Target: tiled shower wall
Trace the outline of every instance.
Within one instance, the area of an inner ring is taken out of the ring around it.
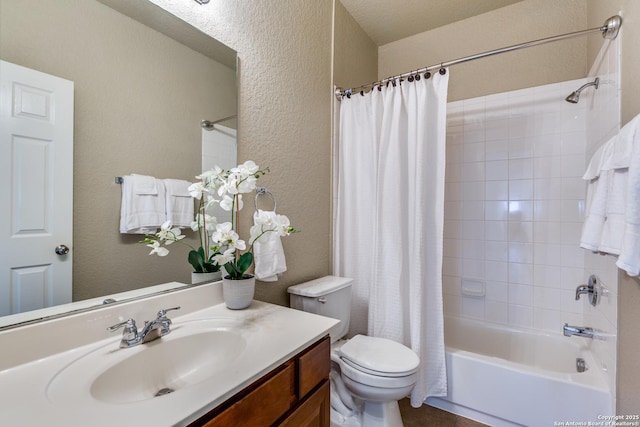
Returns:
[[[575,288],[583,282],[584,254],[578,246],[584,213],[585,184],[581,178],[585,166],[586,132],[585,123],[586,103],[568,104],[563,98],[585,81],[577,80],[450,103],[448,108],[447,153],[443,279],[445,314],[475,318],[515,326],[560,331],[564,322],[581,325],[584,305],[574,300]]]
[[[445,314],[561,333],[564,323],[593,326],[609,335],[611,339],[593,341],[592,345],[603,367],[608,368],[610,384],[615,384],[615,343],[617,308],[617,271],[614,258],[589,253],[579,248],[580,233],[584,217],[586,184],[581,178],[593,152],[618,130],[619,124],[619,62],[618,41],[605,46],[590,75],[599,75],[602,79],[596,96],[593,87],[583,91],[579,104],[570,104],[563,99],[591,78],[571,81],[449,103],[448,111],[443,280]],[[575,287],[585,283],[590,274],[597,274],[609,290],[597,308],[590,307],[585,296],[575,301]]]

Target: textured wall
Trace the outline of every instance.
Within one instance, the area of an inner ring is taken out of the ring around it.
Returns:
[[[586,22],[586,4],[580,0],[569,0],[560,2],[552,0],[526,0],[519,3],[394,42],[380,47],[378,77],[382,78],[461,57],[551,36],[584,29]],[[583,37],[477,60],[452,67],[449,88],[449,101],[452,101],[584,77],[588,71],[586,65],[586,41]]]
[[[289,216],[294,226],[303,232],[283,239],[289,269],[277,283],[259,283],[256,290],[257,298],[284,305],[288,304],[286,286],[328,274],[330,262],[330,160],[332,87],[331,74],[331,41],[333,0],[295,1],[215,0],[203,7],[192,1],[152,0],[156,3],[237,51],[240,61],[239,84],[239,160],[251,159],[262,166],[269,166],[272,172],[260,180],[262,185],[268,187],[277,199],[278,211]],[[242,216],[242,228],[248,233],[253,200],[249,199]]]
[[[74,301],[172,281],[190,282],[190,267],[186,261],[186,248],[175,245],[171,255],[163,259],[148,256],[148,250],[138,243],[142,236],[118,234],[121,188],[114,182],[114,177],[133,173],[153,175],[159,178],[193,179],[200,171],[201,143],[200,119],[213,119],[227,116],[236,109],[235,72],[93,0],[1,0],[0,5],[0,48],[2,59],[74,81],[75,85],[74,162]]]
[[[637,331],[637,326],[640,322],[640,280],[631,278],[623,271],[619,271],[618,296],[618,355],[617,378],[617,414],[637,414],[640,407],[640,359],[637,355],[640,351],[640,336]],[[621,33],[621,124],[623,125],[640,113],[640,100],[637,95],[640,91],[640,56],[637,51],[640,44],[640,3],[634,0],[618,0],[605,2],[594,0],[588,0],[588,27],[600,26],[609,16],[622,12],[624,22]],[[597,55],[603,40],[598,36],[591,36],[589,40],[589,57],[590,63]]]
[[[370,83],[377,79],[378,48],[357,23],[340,2],[336,1],[335,21],[334,38],[334,84],[344,89]]]

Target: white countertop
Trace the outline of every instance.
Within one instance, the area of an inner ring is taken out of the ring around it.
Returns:
[[[246,349],[223,370],[213,376],[167,395],[133,403],[108,403],[96,399],[88,392],[93,372],[77,379],[78,388],[51,393],[52,381],[73,362],[92,352],[112,346],[114,352],[139,352],[145,345],[124,349],[118,349],[121,333],[36,358],[27,356],[25,363],[0,363],[0,405],[0,426],[30,426],[41,425],[70,427],[77,426],[158,426],[185,425],[201,416],[328,333],[337,320],[262,302],[254,301],[247,310],[229,310],[221,303],[180,315],[170,316],[173,321],[172,329],[176,332],[203,319],[218,319],[238,329],[248,343]],[[63,341],[67,328],[41,324],[42,333],[27,329],[20,335],[20,330],[11,330],[11,337],[0,334],[0,347],[3,354],[49,344],[58,339]],[[113,315],[95,315],[89,320],[79,320],[101,330],[105,323],[113,322]],[[153,307],[144,309],[154,311],[168,306],[158,306],[159,301],[152,301]],[[21,340],[31,340],[35,338],[43,341],[35,344],[31,342],[21,346]],[[45,339],[38,336],[43,333],[49,336]],[[19,356],[14,355],[9,359],[18,360]],[[126,312],[127,306],[118,309]],[[104,336],[103,329],[98,336]],[[135,318],[140,322],[145,319]]]

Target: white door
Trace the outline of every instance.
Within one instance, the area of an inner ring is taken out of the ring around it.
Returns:
[[[0,60],[0,316],[71,302],[72,292],[72,229],[73,141],[73,82]],[[63,246],[70,250],[65,255]]]

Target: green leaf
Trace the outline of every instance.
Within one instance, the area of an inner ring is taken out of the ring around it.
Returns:
[[[242,255],[239,258],[237,262],[237,267],[239,271],[241,277],[244,273],[251,265],[253,261],[253,256],[251,252],[247,252]]]
[[[205,267],[204,254],[204,250],[201,248],[199,248],[197,252],[196,250],[191,250],[188,255],[188,261],[192,266],[195,272],[202,273],[207,271]]]
[[[223,265],[228,274],[232,279],[237,279],[241,277],[241,274],[236,267],[235,263],[231,262],[228,263]]]

